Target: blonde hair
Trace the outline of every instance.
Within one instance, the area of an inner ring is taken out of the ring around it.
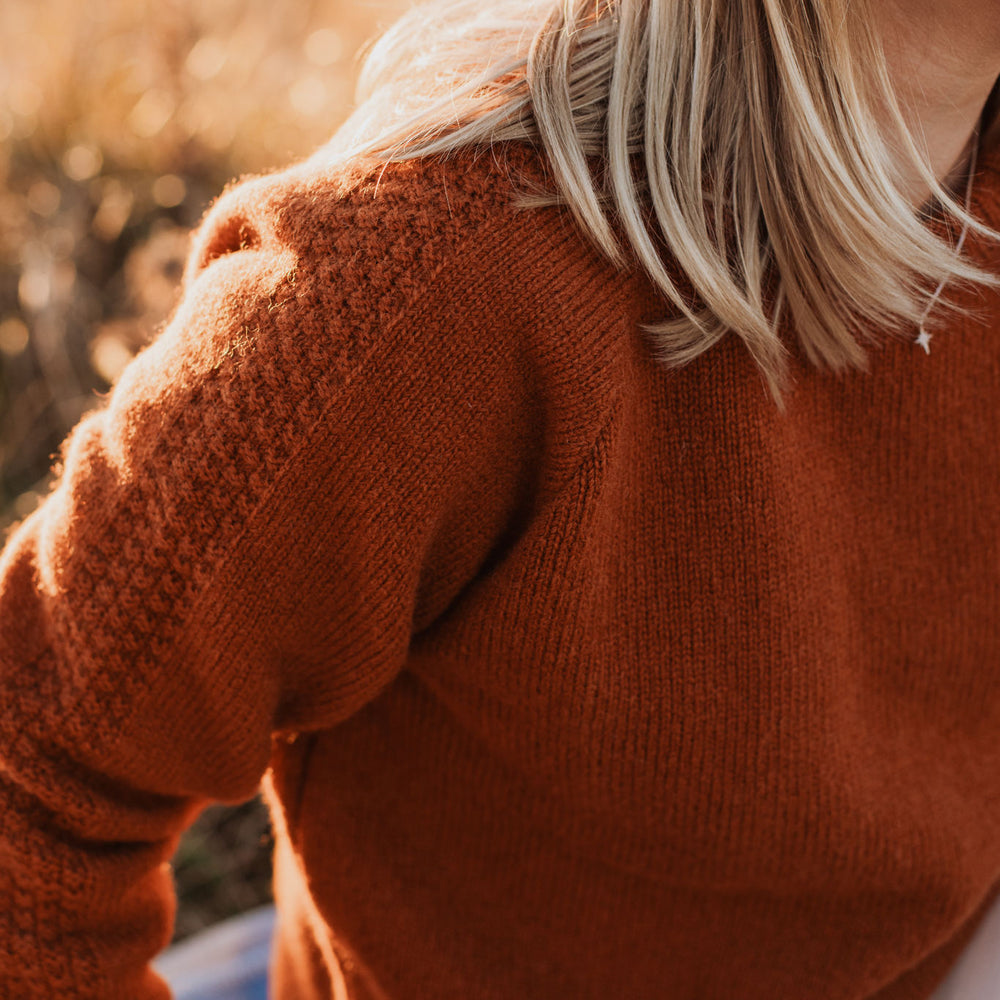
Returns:
[[[1000,286],[998,278],[975,266],[932,230],[902,192],[900,163],[918,172],[946,217],[985,237],[1000,239],[941,187],[905,122],[871,18],[863,0],[442,0],[413,10],[375,44],[362,70],[358,109],[333,143],[343,157],[397,161],[512,140],[542,145],[557,188],[548,198],[525,199],[523,204],[564,203],[594,244],[617,266],[641,265],[677,311],[647,328],[659,358],[669,366],[689,363],[731,331],[742,339],[779,403],[788,361],[777,330],[787,306],[807,359],[830,370],[865,367],[867,346],[881,333],[914,330],[938,281],[955,279]]]

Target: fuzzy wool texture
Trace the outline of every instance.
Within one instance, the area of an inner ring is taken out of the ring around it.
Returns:
[[[176,316],[67,442],[55,491],[8,539],[0,567],[0,995],[11,1000],[164,1000],[170,993],[148,964],[169,941],[174,899],[169,860],[184,829],[208,801],[243,801],[264,784],[275,820],[279,928],[272,973],[275,1000],[608,1000],[928,1000],[1000,889],[1000,293],[960,292],[975,314],[938,333],[930,356],[906,339],[885,339],[866,371],[834,376],[806,365],[787,330],[794,382],[781,413],[735,336],[680,371],[658,366],[640,326],[662,317],[663,303],[641,273],[615,273],[557,208],[515,211],[513,189],[546,173],[527,145],[368,171],[330,167],[322,153],[283,172],[239,183],[221,197],[199,229]],[[1000,225],[1000,156],[982,157],[973,210]],[[1000,252],[970,237],[968,254],[996,270]]]

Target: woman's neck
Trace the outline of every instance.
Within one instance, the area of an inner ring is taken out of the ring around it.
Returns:
[[[874,0],[872,5],[879,24],[889,66],[908,125],[925,152],[937,179],[952,189],[960,188],[973,136],[987,100],[1000,74],[1000,21],[995,0]],[[916,171],[903,169],[903,186],[914,206],[923,204],[930,192]]]

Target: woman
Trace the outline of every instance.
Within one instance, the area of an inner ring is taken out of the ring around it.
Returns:
[[[104,410],[81,423],[66,445],[59,486],[11,538],[2,558],[0,785],[0,979],[5,997],[154,998],[168,994],[148,963],[169,938],[172,897],[168,860],[182,831],[208,800],[241,801],[264,779],[276,826],[274,996],[290,998],[930,998],[995,900],[1000,872],[1000,505],[1000,295],[998,291],[1000,22],[990,1],[713,0],[539,4],[454,3],[415,14],[372,54],[365,104],[331,146],[290,171],[236,186],[208,214],[192,252],[182,305],[161,337],[127,370]]]

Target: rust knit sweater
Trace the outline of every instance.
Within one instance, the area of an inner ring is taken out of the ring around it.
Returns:
[[[831,377],[795,358],[787,411],[780,414],[735,336],[679,372],[658,366],[639,324],[662,316],[663,305],[640,274],[615,274],[558,209],[514,211],[508,174],[540,172],[527,146],[393,168],[371,176],[332,172],[320,155],[281,174],[240,184],[217,203],[196,238],[181,305],[166,331],[128,369],[106,404],[70,436],[57,489],[8,541],[0,567],[0,996],[17,1000],[155,1000],[169,994],[148,963],[169,938],[174,895],[168,861],[183,830],[208,800],[242,801],[264,780],[275,817],[279,931],[272,976],[278,1000],[868,1000],[925,1000],[946,973],[1000,887],[1000,294],[966,293],[980,314],[935,337],[930,353],[897,339],[872,352],[870,372]],[[1000,157],[981,163],[974,211],[1000,225]],[[970,239],[971,255],[1000,266],[998,251]]]

